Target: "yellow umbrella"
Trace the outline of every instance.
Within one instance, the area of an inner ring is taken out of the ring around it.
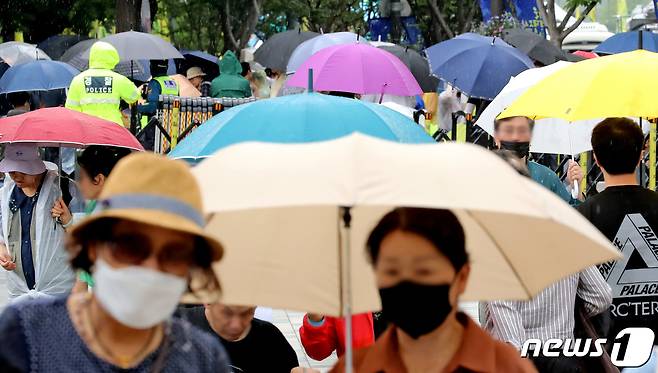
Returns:
[[[653,118],[658,117],[658,105],[656,105],[655,92],[658,85],[658,53],[641,50],[586,60],[571,65],[556,72],[529,89],[500,114],[499,118],[518,116],[526,116],[537,119],[542,118],[560,118],[569,121],[574,121],[610,117],[638,117]]]

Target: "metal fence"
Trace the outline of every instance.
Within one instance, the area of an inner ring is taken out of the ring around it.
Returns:
[[[174,148],[182,140],[196,128],[217,114],[228,108],[255,101],[255,98],[220,98],[200,97],[196,98],[165,95],[159,95],[157,113],[138,131],[137,136],[145,146],[157,153],[166,154]],[[155,135],[148,136],[149,132]],[[152,141],[153,147],[149,148]]]

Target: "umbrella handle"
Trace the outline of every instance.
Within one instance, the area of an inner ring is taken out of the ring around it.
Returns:
[[[577,180],[573,180],[572,198],[575,199],[579,198],[580,190]]]

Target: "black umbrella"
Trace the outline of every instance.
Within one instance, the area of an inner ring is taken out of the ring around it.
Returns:
[[[83,40],[89,39],[86,37],[75,35],[54,35],[49,37],[43,41],[37,44],[37,47],[45,52],[53,59],[59,59],[63,54],[66,51],[74,45]]]
[[[506,42],[512,45],[528,55],[532,59],[539,62],[544,65],[549,65],[561,60],[567,60],[566,54],[543,37],[531,31],[523,29],[511,29],[509,30],[504,30],[502,37]]]
[[[396,45],[389,46],[387,45],[377,47],[391,53],[400,59],[409,69],[414,77],[421,87],[424,92],[436,92],[437,90],[439,81],[437,77],[430,75],[429,61],[416,51],[407,47],[403,47]]]
[[[254,55],[254,60],[264,66],[278,71],[285,72],[287,68],[288,61],[292,53],[297,46],[303,42],[320,34],[313,32],[303,32],[300,30],[292,30],[280,33],[274,35],[261,45],[256,51]]]
[[[200,51],[193,51],[181,50],[185,60],[180,65],[182,69],[181,74],[185,75],[187,70],[191,67],[200,67],[206,75],[206,79],[210,80],[219,75],[219,68],[218,64],[219,58],[213,55]]]

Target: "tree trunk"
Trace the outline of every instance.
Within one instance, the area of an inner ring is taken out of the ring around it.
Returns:
[[[491,0],[490,5],[491,12],[491,16],[494,17],[500,16],[503,14],[504,8],[504,4],[503,0]]]
[[[141,31],[140,20],[140,16],[141,0],[116,0],[116,33],[127,31]]]

